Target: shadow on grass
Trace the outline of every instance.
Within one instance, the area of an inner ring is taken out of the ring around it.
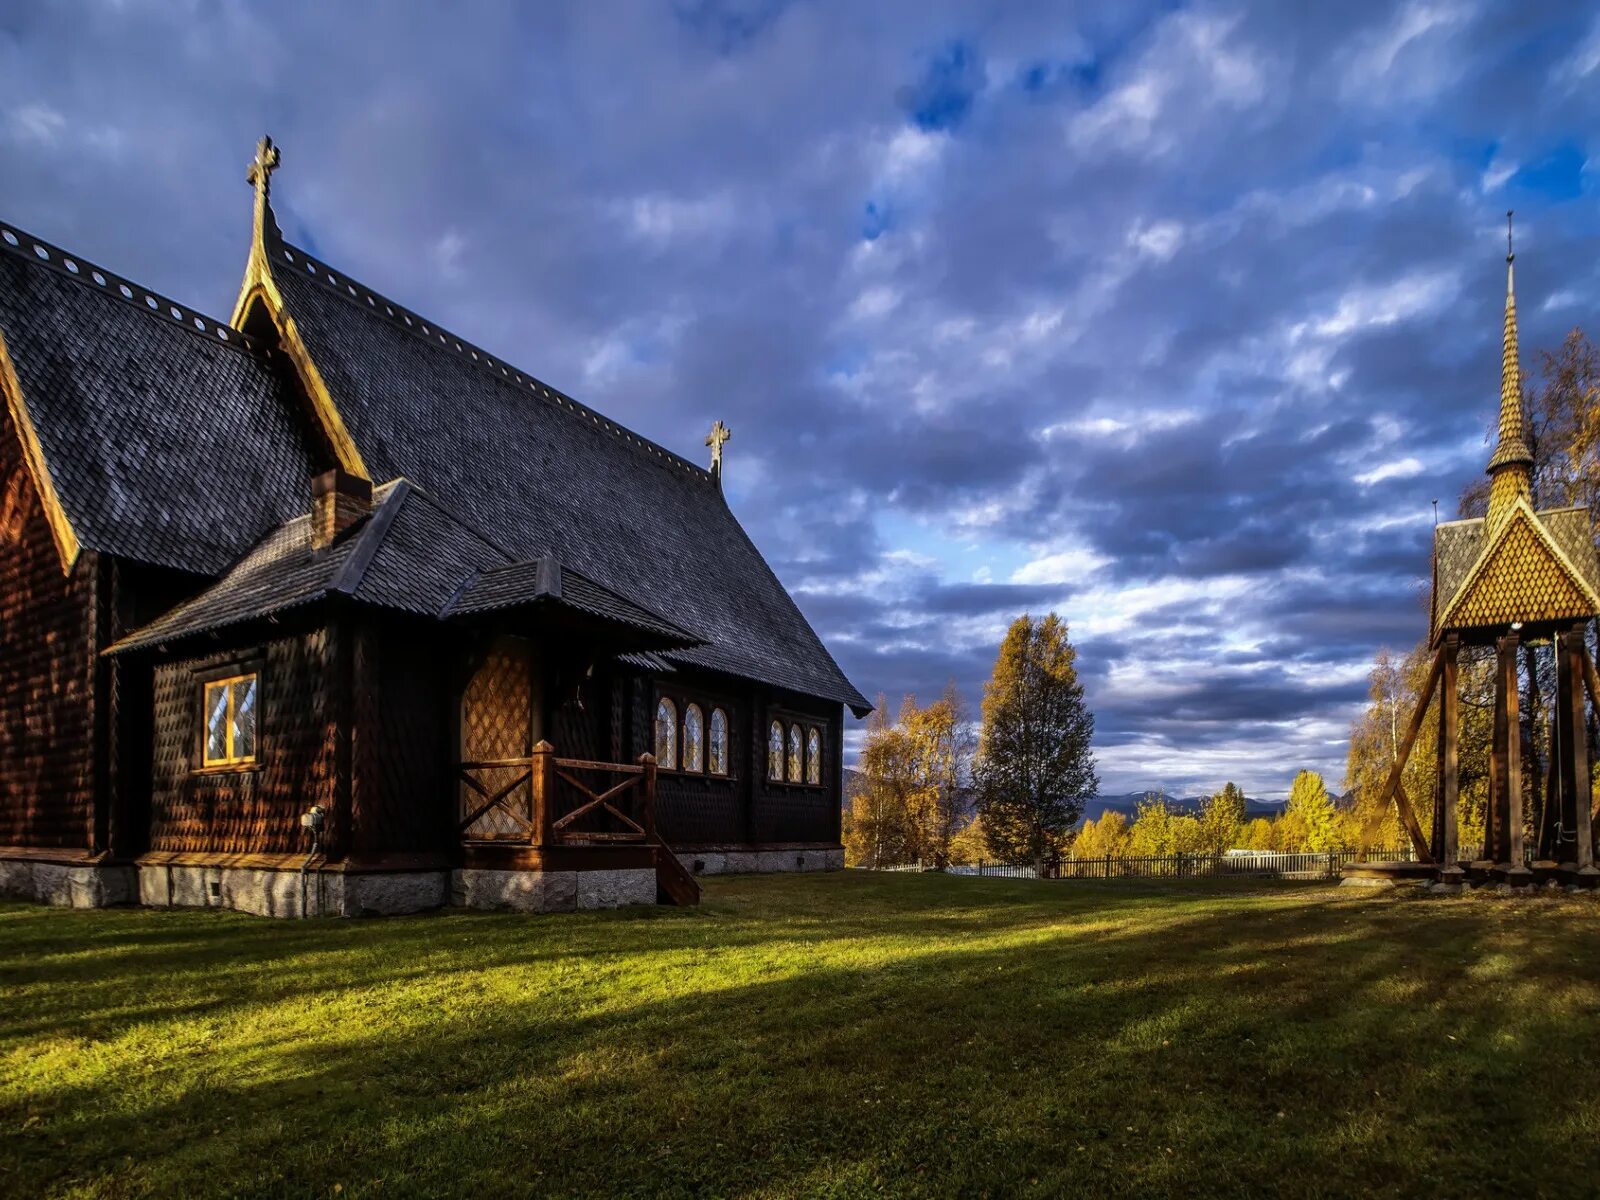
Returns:
[[[1586,1069],[1596,1057],[1593,912],[1576,905],[1415,904],[1273,889],[1249,895],[962,880],[834,878],[713,882],[703,911],[526,918],[458,914],[376,923],[277,923],[212,914],[0,911],[0,972],[19,1001],[0,1016],[6,1119],[24,1130],[3,1163],[25,1192],[65,1178],[87,1190],[286,1193],[374,1191],[783,1194],[840,1192],[1409,1194],[1439,1186],[1458,1195],[1513,1186],[1536,1161],[1559,1193],[1588,1194],[1588,1149],[1550,1122],[1544,1068]],[[1592,1131],[1597,1108],[1579,1094],[1566,1112]]]

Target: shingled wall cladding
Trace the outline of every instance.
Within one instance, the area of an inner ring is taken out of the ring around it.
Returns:
[[[450,764],[450,723],[454,716],[447,657],[437,636],[398,622],[385,622],[360,630],[356,640],[355,733],[351,849],[358,858],[390,853],[449,852],[456,843]]]
[[[657,820],[664,840],[673,847],[691,846],[812,843],[839,844],[839,748],[842,731],[842,706],[739,681],[687,671],[660,678],[659,688],[667,694],[697,699],[705,708],[721,703],[730,713],[730,775],[727,779],[663,770],[658,779]],[[775,714],[786,721],[797,718],[822,730],[827,748],[820,786],[768,781],[765,776],[767,723]],[[640,674],[632,682],[632,754],[652,748],[657,680]]]
[[[98,563],[93,554],[84,554],[71,577],[64,576],[43,507],[26,468],[19,441],[8,415],[0,410],[0,845],[88,849],[92,838],[94,779],[93,729],[94,609]]]
[[[234,651],[158,666],[155,672],[155,741],[152,785],[150,850],[159,851],[254,853],[297,853],[310,848],[299,819],[310,806],[319,804],[328,810],[327,844],[337,847],[345,836],[336,806],[337,738],[334,716],[335,640],[327,631],[317,630],[272,640],[253,651]],[[202,681],[206,678],[245,670],[259,670],[258,766],[250,770],[199,771]]]
[[[751,746],[760,755],[753,760],[755,796],[748,841],[759,844],[808,843],[838,844],[841,786],[838,770],[840,740],[842,735],[842,707],[786,694],[774,694],[761,688]],[[821,728],[825,746],[820,787],[769,781],[766,777],[766,733],[768,721],[775,716],[787,723],[797,718]]]

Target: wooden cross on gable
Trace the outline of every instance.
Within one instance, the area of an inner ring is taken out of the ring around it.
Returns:
[[[247,182],[256,187],[259,193],[264,196],[270,191],[270,176],[280,163],[280,151],[269,136],[263,136],[258,143],[255,157],[247,171]]]
[[[719,419],[714,424],[705,442],[712,449],[711,472],[720,479],[724,445],[731,437],[731,430]]]

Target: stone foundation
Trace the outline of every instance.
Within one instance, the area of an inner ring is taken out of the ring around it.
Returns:
[[[77,908],[97,908],[133,903],[136,888],[133,867],[126,865],[85,865],[3,859],[0,863],[0,894],[58,906]]]
[[[656,904],[657,886],[654,868],[583,871],[541,871],[480,869],[355,873],[310,870],[282,869],[152,863],[140,865],[96,865],[0,859],[0,894],[56,905],[85,908],[126,904],[225,909],[273,917],[403,915],[451,905],[522,912],[557,912]],[[843,869],[843,849],[811,847],[690,851],[677,856],[692,874],[787,873]]]
[[[457,906],[525,912],[556,912],[655,904],[657,899],[654,868],[581,871],[541,871],[474,869],[454,870],[451,882],[451,902]]]
[[[704,875],[759,873],[789,873],[840,870],[844,868],[844,852],[842,848],[811,848],[745,850],[712,850],[679,852],[676,857],[691,874]]]
[[[226,909],[274,917],[402,915],[440,907],[446,902],[446,872],[439,871],[354,874],[308,871],[303,878],[300,871],[225,867],[156,864],[140,866],[138,879],[139,903],[152,907],[194,907]]]
[[[358,916],[398,915],[427,911],[445,906],[450,901],[450,872],[434,871],[350,874],[345,876],[342,916]]]

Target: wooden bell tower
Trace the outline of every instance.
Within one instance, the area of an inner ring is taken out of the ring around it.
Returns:
[[[1533,883],[1524,833],[1524,762],[1519,705],[1518,652],[1523,645],[1551,642],[1556,650],[1557,694],[1551,729],[1551,769],[1544,783],[1546,800],[1537,838],[1537,875],[1591,887],[1598,881],[1591,811],[1591,763],[1585,725],[1585,696],[1600,706],[1600,682],[1586,648],[1585,630],[1600,611],[1600,571],[1587,509],[1533,509],[1533,456],[1527,443],[1519,358],[1512,254],[1508,213],[1507,285],[1497,445],[1489,461],[1490,493],[1486,517],[1443,523],[1436,528],[1433,552],[1432,669],[1387,784],[1385,802],[1392,796],[1420,862],[1430,864],[1440,882],[1499,881],[1518,887]],[[1496,647],[1495,697],[1486,842],[1482,859],[1465,864],[1461,859],[1457,828],[1459,734],[1458,655],[1462,646]],[[1399,783],[1403,767],[1436,689],[1440,699],[1435,817],[1431,836],[1425,836]]]

